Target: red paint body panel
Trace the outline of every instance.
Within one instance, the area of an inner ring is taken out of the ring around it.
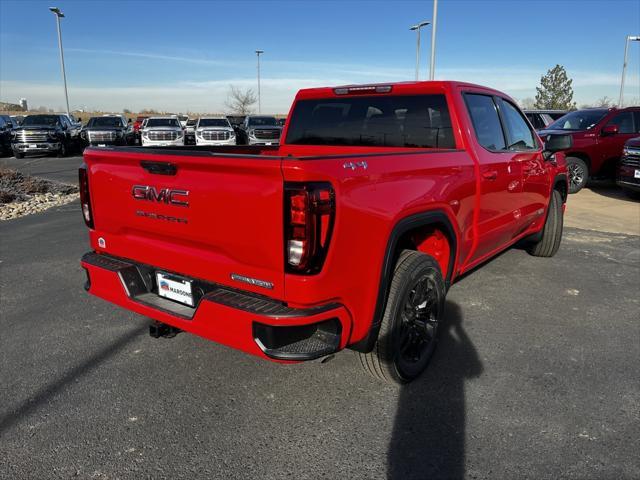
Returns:
[[[437,210],[446,216],[456,239],[456,250],[442,245],[443,235],[436,232],[432,237],[416,234],[416,248],[433,254],[444,265],[452,258],[453,274],[449,281],[523,237],[541,230],[555,177],[566,171],[560,154],[557,163],[544,161],[541,151],[490,153],[478,144],[462,95],[468,91],[509,98],[500,92],[475,85],[453,82],[411,82],[394,84],[390,95],[444,94],[448,102],[456,148],[448,150],[407,148],[286,145],[291,113],[278,149],[212,148],[210,153],[171,152],[164,154],[136,149],[87,149],[85,153],[95,226],[90,232],[92,249],[187,276],[265,295],[299,309],[336,302],[341,310],[311,317],[286,319],[287,324],[304,324],[337,316],[342,324],[341,348],[366,338],[373,321],[387,246],[395,226],[402,220],[416,214]],[[308,275],[288,273],[285,268],[284,221],[284,182],[329,182],[335,191],[335,224],[321,272]],[[116,274],[91,265],[82,265],[89,270],[92,294],[147,316],[210,339],[264,357],[251,336],[251,321],[273,323],[274,319],[260,319],[234,309],[201,304],[192,320],[185,320],[128,299]],[[134,185],[148,185],[158,189],[188,190],[188,207],[134,199],[131,190]],[[139,166],[142,161],[169,162],[177,167],[176,176],[151,174]],[[300,90],[295,100],[336,97],[333,88]],[[233,273],[272,283],[272,289],[232,281]],[[345,162],[366,163],[366,168],[345,168]],[[155,218],[137,215],[138,210],[165,217]]]

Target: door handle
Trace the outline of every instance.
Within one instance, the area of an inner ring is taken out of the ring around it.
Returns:
[[[484,171],[482,175],[485,180],[489,180],[492,181],[497,179],[498,173],[498,172],[494,170],[495,171],[489,171],[485,172]]]

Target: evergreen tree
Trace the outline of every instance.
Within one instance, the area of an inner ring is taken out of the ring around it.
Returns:
[[[573,99],[572,79],[569,78],[564,67],[560,65],[556,65],[555,67],[549,70],[545,75],[541,77],[540,86],[536,88],[537,92],[535,100],[535,108],[542,109],[547,109],[570,110],[575,109],[576,105]]]

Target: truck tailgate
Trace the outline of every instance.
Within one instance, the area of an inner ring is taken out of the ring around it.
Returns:
[[[162,153],[127,150],[86,149],[84,156],[89,176],[89,185],[95,228],[91,236],[92,247],[97,251],[147,264],[169,272],[252,291],[277,298],[283,298],[284,276],[283,219],[283,181],[280,158],[264,156],[214,155],[207,152]]]

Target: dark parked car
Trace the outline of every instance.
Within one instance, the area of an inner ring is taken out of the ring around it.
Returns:
[[[525,115],[530,122],[536,130],[544,129],[553,122],[567,113],[567,111],[561,110],[524,110]]]
[[[26,154],[35,153],[54,153],[60,156],[65,156],[80,146],[80,127],[70,121],[66,114],[37,114],[26,116],[21,125],[13,130],[12,143],[12,149],[16,158],[23,158]]]
[[[240,128],[244,121],[245,121],[246,115],[227,115],[227,117],[226,117],[234,130],[236,135],[236,138],[239,139],[240,135]]]
[[[8,122],[5,115],[0,115],[0,153],[2,155],[11,153],[11,140],[13,129],[13,125],[10,121]]]
[[[624,146],[622,158],[618,167],[616,183],[630,196],[636,198],[640,198],[640,136],[627,141]]]
[[[279,144],[282,127],[277,125],[277,121],[275,117],[271,116],[256,115],[254,116],[247,116],[244,121],[239,130],[238,143],[246,145],[277,145]]]
[[[569,172],[570,193],[575,193],[585,186],[589,177],[602,177],[613,178],[626,141],[637,136],[640,132],[640,107],[631,107],[623,109],[609,108],[598,108],[573,111],[563,116],[545,129],[537,132],[544,141],[549,134],[571,134],[573,138],[573,144],[571,148],[564,151]]]
[[[191,118],[187,120],[185,128],[185,145],[196,145],[195,129],[198,119],[196,118]]]
[[[91,117],[81,132],[81,136],[85,145],[99,146],[116,145],[128,145],[133,144],[134,136],[132,127],[123,116],[113,115],[114,116]]]

